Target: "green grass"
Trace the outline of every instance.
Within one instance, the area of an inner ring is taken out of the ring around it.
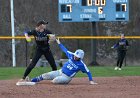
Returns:
[[[121,71],[117,71],[119,70],[115,71],[114,68],[115,67],[111,67],[106,66],[102,67],[88,67],[90,70],[94,78],[95,77],[106,77],[121,76],[140,76],[140,66],[131,66],[123,67]],[[80,77],[87,76],[82,74],[83,73],[78,73],[78,77]]]
[[[130,66],[122,67],[124,68],[120,71],[114,71],[114,67],[110,67],[106,66],[108,67],[104,66],[106,67],[88,67],[90,70],[94,78],[95,77],[105,77],[120,76],[140,76],[140,66]],[[10,67],[0,67],[0,80],[11,79],[18,79],[22,77],[26,68],[22,67],[14,67],[16,68]],[[43,73],[51,71],[50,67],[37,67],[39,68],[34,68],[30,74],[29,75],[30,77],[34,77],[39,75]],[[86,77],[87,75],[80,72],[75,76],[78,77]]]

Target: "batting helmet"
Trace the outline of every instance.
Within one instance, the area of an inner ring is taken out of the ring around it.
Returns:
[[[84,55],[84,51],[80,49],[79,49],[75,51],[74,56],[79,57],[77,58],[83,59]]]

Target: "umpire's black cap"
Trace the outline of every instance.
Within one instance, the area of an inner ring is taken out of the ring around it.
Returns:
[[[35,26],[39,26],[43,24],[47,24],[49,23],[43,20],[40,21],[36,23],[38,24]]]

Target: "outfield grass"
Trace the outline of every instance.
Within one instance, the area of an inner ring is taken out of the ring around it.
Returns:
[[[88,67],[90,70],[94,78],[95,77],[105,77],[120,76],[140,76],[140,66],[125,66],[127,67],[122,67],[124,68],[120,71],[114,71],[114,67]],[[0,67],[0,80],[11,79],[17,79],[21,78],[26,68],[22,67],[14,67],[16,68],[10,67]],[[34,77],[46,72],[51,71],[50,67],[37,67],[36,69],[35,67],[29,75],[30,77]],[[75,76],[78,77],[83,77],[87,76],[87,75],[80,72]]]

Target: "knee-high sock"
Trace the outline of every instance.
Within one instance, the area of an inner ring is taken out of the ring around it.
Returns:
[[[31,82],[39,82],[43,80],[43,79],[42,75],[39,76],[32,79],[31,78]]]

